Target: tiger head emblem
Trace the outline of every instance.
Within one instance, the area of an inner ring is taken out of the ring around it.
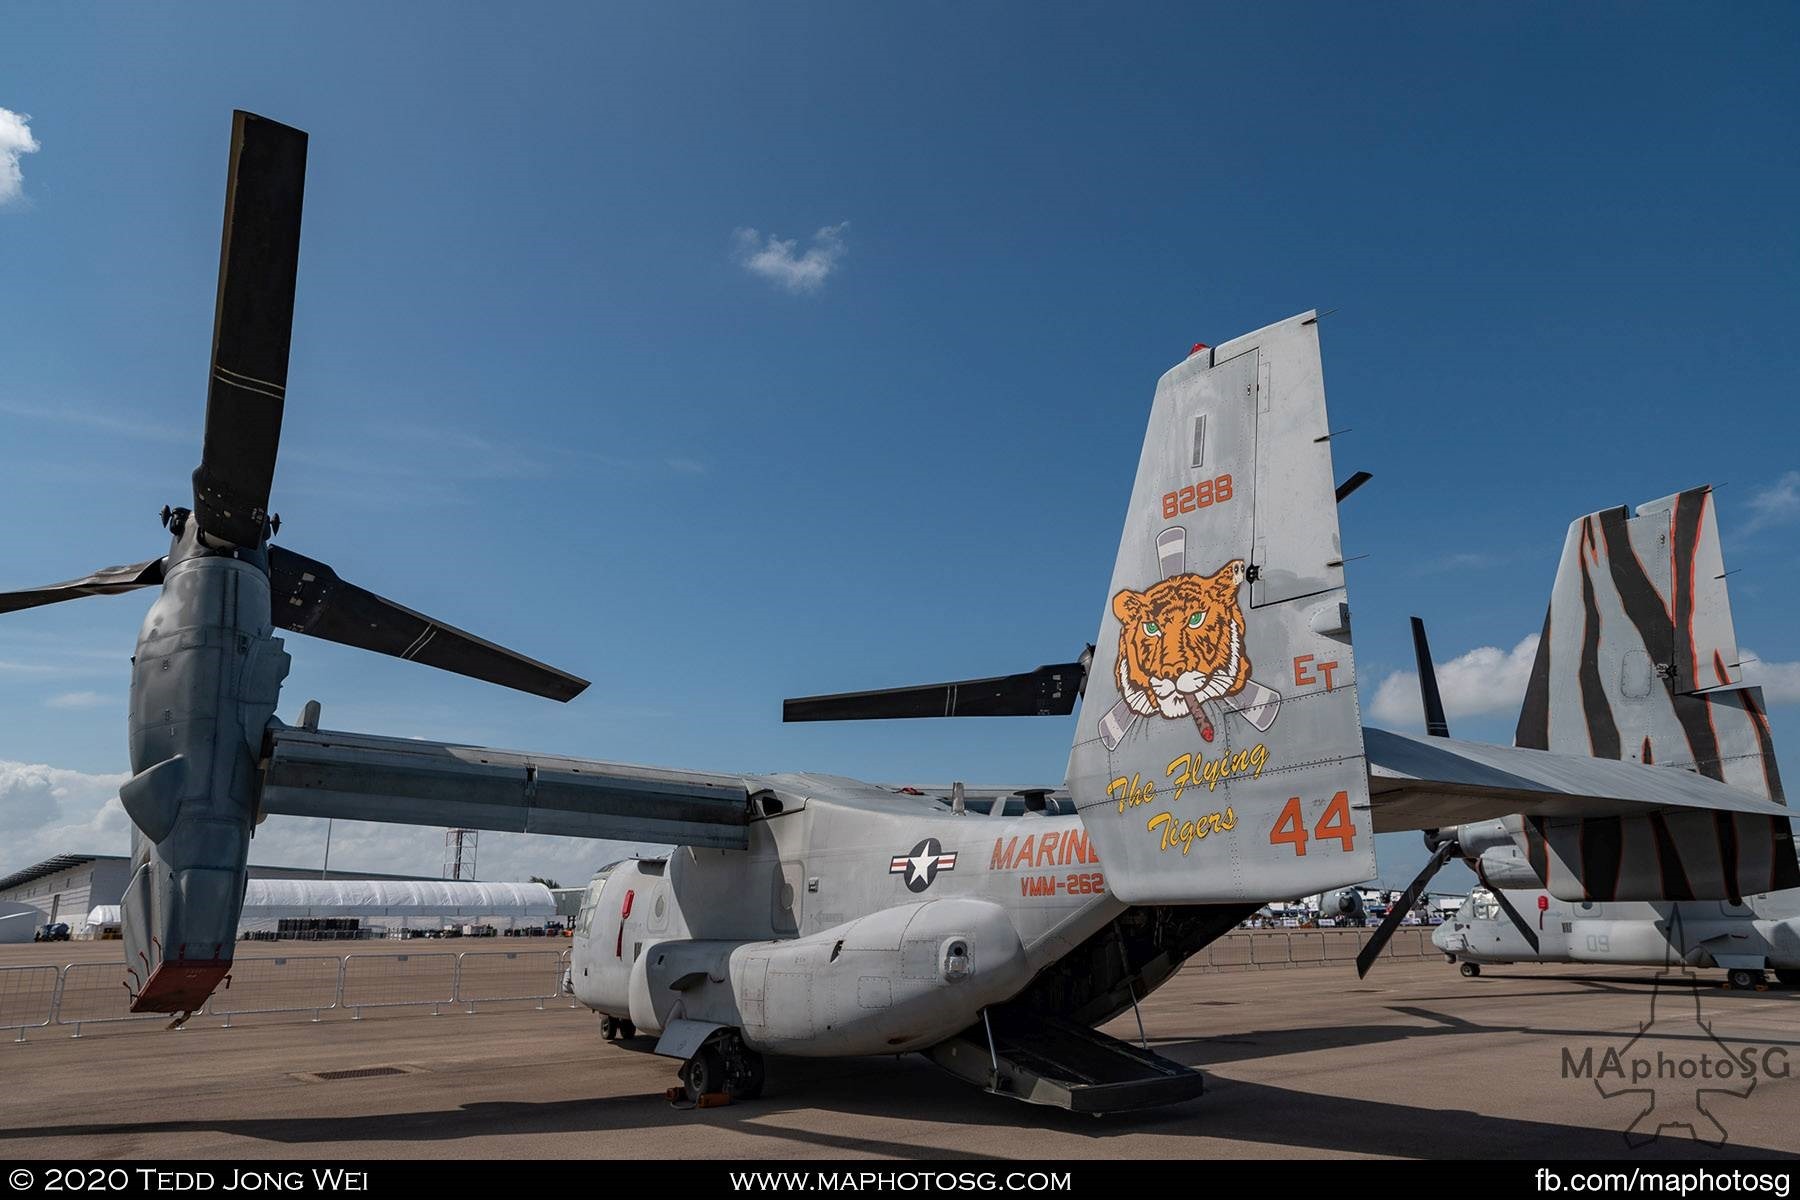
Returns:
[[[1212,723],[1202,707],[1208,702],[1234,695],[1243,689],[1252,668],[1244,647],[1245,621],[1237,596],[1248,575],[1242,559],[1230,561],[1213,574],[1180,573],[1171,576],[1142,591],[1122,590],[1112,598],[1112,610],[1121,624],[1116,674],[1122,698],[1137,715],[1193,719],[1207,741],[1212,740]]]

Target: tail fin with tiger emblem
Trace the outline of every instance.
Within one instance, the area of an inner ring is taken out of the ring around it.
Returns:
[[[1209,903],[1305,894],[1372,878],[1376,869],[1315,314],[1306,313],[1212,349],[1203,347],[1162,377],[1155,396],[1071,754],[1068,783],[1117,897],[1132,903]]]

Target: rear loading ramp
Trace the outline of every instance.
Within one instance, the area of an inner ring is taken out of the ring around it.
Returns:
[[[1201,1096],[1205,1087],[1202,1073],[1149,1051],[1069,1021],[1038,1015],[996,1014],[992,1016],[992,1042],[987,1025],[979,1023],[924,1053],[940,1066],[987,1091],[1032,1103],[1092,1114],[1124,1112],[1178,1103]]]

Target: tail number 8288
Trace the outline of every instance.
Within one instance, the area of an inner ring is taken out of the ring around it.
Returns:
[[[1163,517],[1166,519],[1208,507],[1216,503],[1225,503],[1234,497],[1232,476],[1228,473],[1164,494],[1162,498]]]

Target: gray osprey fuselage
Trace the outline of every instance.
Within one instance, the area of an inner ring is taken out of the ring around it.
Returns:
[[[1486,891],[1474,891],[1455,915],[1433,931],[1433,943],[1454,962],[1493,964],[1541,962],[1715,968],[1729,972],[1735,981],[1760,979],[1770,969],[1785,983],[1800,983],[1800,891],[1789,890],[1722,901],[1566,901],[1542,891],[1509,891],[1506,896],[1535,930],[1539,944],[1533,949]]]
[[[807,1056],[887,1053],[925,1049],[965,1029],[980,1010],[1015,998],[1038,975],[1118,917],[1126,907],[1109,895],[1098,857],[1079,818],[1042,811],[1005,816],[1006,798],[993,801],[995,812],[952,812],[947,802],[821,775],[767,777],[753,797],[746,850],[678,848],[665,858],[621,861],[599,872],[586,891],[575,931],[571,980],[575,996],[590,1007],[631,1021],[639,1032],[660,1032],[680,1018],[734,1028],[757,1050]],[[1122,1000],[1095,999],[1114,1012],[1131,998],[1121,991]],[[1104,976],[1090,981],[1098,993],[1109,985]]]

